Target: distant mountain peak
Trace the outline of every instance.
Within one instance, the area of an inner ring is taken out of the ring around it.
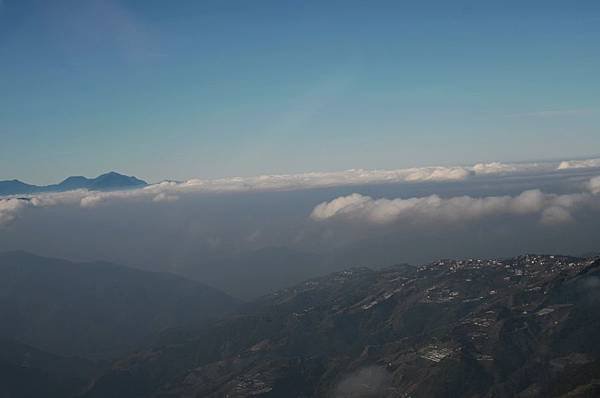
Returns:
[[[113,171],[103,174],[92,180],[92,181],[88,189],[95,190],[109,190],[127,188],[138,187],[148,185],[145,181],[139,179],[133,176],[129,176],[123,175]]]
[[[85,189],[99,191],[106,191],[137,188],[149,185],[145,181],[132,176],[124,175],[114,171],[110,171],[95,178],[89,178],[82,176],[71,176],[64,179],[61,183],[44,186],[31,185],[23,182],[16,179],[4,181],[0,181],[0,196],[7,195],[11,195],[28,194],[50,192],[61,192],[79,189]]]
[[[95,179],[108,178],[112,178],[116,177],[121,178],[137,178],[133,176],[128,176],[124,174],[119,173],[114,171],[110,171],[106,173],[104,173],[102,174],[95,178]]]
[[[125,175],[114,171],[109,171],[109,172],[102,174],[97,177],[98,180],[98,178],[117,177],[129,177]]]
[[[64,183],[74,181],[89,180],[85,177],[83,176],[70,176],[61,182],[61,184]]]

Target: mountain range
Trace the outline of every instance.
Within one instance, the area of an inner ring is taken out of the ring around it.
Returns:
[[[65,179],[61,183],[43,186],[28,184],[18,180],[10,180],[0,181],[0,195],[21,195],[50,192],[61,192],[79,189],[84,189],[98,191],[104,191],[137,188],[149,185],[144,181],[132,176],[127,176],[114,172],[110,172],[94,178],[88,178],[81,176],[72,176]]]
[[[399,266],[377,271],[366,268],[351,269],[308,281],[266,296],[248,305],[234,317],[228,317],[204,329],[166,332],[157,344],[115,362],[110,371],[95,381],[85,398],[118,397],[315,397],[351,398],[384,397],[479,397],[484,398],[523,397],[591,397],[600,395],[600,314],[597,310],[600,300],[600,259],[531,255],[501,260],[476,259],[456,261],[445,260],[417,267]]]
[[[418,266],[399,265],[381,269],[353,268],[305,281],[243,304],[214,289],[172,275],[139,271],[104,263],[74,263],[14,252],[0,255],[0,318],[3,326],[0,341],[0,396],[19,398],[39,396],[62,398],[293,397],[367,398],[372,397],[470,397],[474,398],[543,397],[582,398],[600,395],[600,293],[600,258],[551,255],[527,255],[503,259],[442,260]]]

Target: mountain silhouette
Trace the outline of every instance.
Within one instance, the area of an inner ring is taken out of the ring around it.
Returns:
[[[85,189],[97,191],[106,191],[137,188],[148,185],[146,182],[133,176],[128,176],[120,174],[116,172],[110,172],[101,175],[95,178],[88,178],[81,176],[72,176],[67,178],[59,184],[55,184],[43,186],[39,186],[25,183],[16,179],[10,180],[0,181],[0,195],[11,195],[30,194],[50,192],[62,192],[79,189]]]
[[[150,341],[162,331],[172,327],[199,326],[232,310],[238,302],[221,291],[169,273],[149,272],[103,262],[75,263],[64,260],[41,257],[23,252],[0,253],[0,318],[2,322],[0,338],[19,341],[58,355],[77,356],[91,358],[106,358],[122,354]]]

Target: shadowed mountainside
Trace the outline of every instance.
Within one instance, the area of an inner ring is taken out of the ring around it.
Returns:
[[[234,309],[238,302],[224,293],[210,287],[171,274],[147,272],[107,263],[74,263],[63,260],[40,257],[21,252],[0,253],[0,317],[2,321],[0,337],[19,341],[53,353],[76,356],[105,358],[119,355],[149,342],[162,331],[169,328],[199,326]]]
[[[0,397],[7,398],[36,398],[40,397],[55,398],[63,398],[79,395],[87,389],[91,380],[100,373],[107,364],[83,359],[62,357],[42,351],[33,347],[13,341],[5,340],[0,340]]]

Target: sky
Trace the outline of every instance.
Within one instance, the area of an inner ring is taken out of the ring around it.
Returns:
[[[394,169],[412,166],[473,164],[483,161],[515,161],[588,157],[600,154],[600,49],[600,1],[411,1],[273,1],[37,0],[0,0],[0,180],[16,178],[36,184],[53,183],[69,175],[95,176],[111,169],[151,181],[370,168]]]

